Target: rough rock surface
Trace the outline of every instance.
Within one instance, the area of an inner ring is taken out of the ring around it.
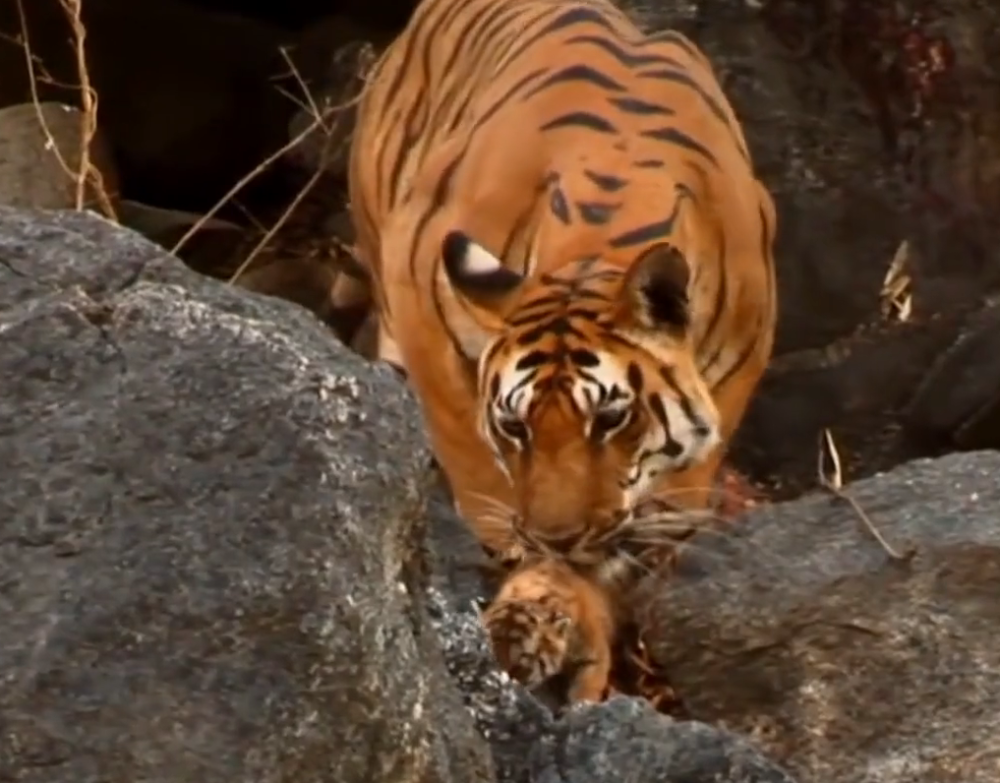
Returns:
[[[802,779],[827,783],[985,783],[996,780],[999,753],[995,720],[1000,707],[1000,604],[996,601],[1000,585],[1000,453],[977,452],[909,463],[887,474],[850,485],[848,491],[892,546],[900,550],[916,547],[909,562],[890,560],[847,503],[827,496],[815,496],[749,513],[731,535],[707,534],[694,540],[668,590],[653,584],[643,602],[649,627],[646,641],[655,660],[663,666],[693,717],[751,736]]]
[[[25,781],[232,780],[356,780],[488,781],[493,778],[487,745],[464,719],[458,691],[445,673],[437,640],[423,608],[422,496],[428,458],[411,402],[389,371],[369,368],[337,346],[304,311],[203,284],[142,241],[89,218],[64,215],[48,219],[0,212],[0,336],[4,389],[0,402],[0,564],[1,586],[0,777]],[[376,444],[397,444],[391,456]]]
[[[316,320],[295,305],[248,294],[199,278],[140,236],[88,215],[0,210],[0,460],[6,466],[0,486],[0,777],[29,783],[159,781],[387,781],[543,783],[785,783],[792,780],[744,739],[704,724],[674,722],[627,698],[555,716],[496,669],[473,602],[484,597],[476,568],[477,547],[432,483],[416,407],[390,370],[368,366],[336,344]]]

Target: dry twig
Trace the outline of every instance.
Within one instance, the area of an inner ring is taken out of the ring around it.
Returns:
[[[24,55],[32,103],[41,129],[46,139],[48,149],[52,151],[64,172],[72,179],[75,185],[74,208],[82,211],[86,205],[88,189],[92,190],[99,207],[106,217],[117,220],[116,213],[104,183],[102,174],[91,159],[91,147],[98,128],[98,96],[90,81],[86,55],[86,29],[82,19],[82,0],[58,0],[70,26],[75,56],[78,84],[72,87],[80,92],[81,125],[80,134],[79,163],[76,171],[70,167],[54,138],[42,111],[38,88],[39,81],[57,84],[45,72],[40,60],[32,52],[23,0],[16,0],[21,32],[20,44]]]
[[[171,250],[174,255],[204,226],[205,222],[213,216],[250,182],[278,160],[301,143],[319,128],[328,135],[335,129],[338,118],[331,127],[326,124],[325,115],[335,116],[356,103],[360,97],[360,93],[344,103],[330,107],[325,113],[321,111],[297,68],[283,47],[280,51],[305,98],[301,100],[288,96],[309,113],[312,121],[288,142],[267,158],[241,179],[181,237]],[[247,269],[294,213],[297,207],[310,192],[323,174],[323,167],[320,165],[274,224],[268,229],[229,279],[228,283],[234,283]]]
[[[913,298],[912,293],[912,279],[908,271],[910,256],[909,244],[908,240],[903,240],[896,251],[885,276],[880,294],[881,315],[884,319],[905,322],[909,320],[912,313]]]
[[[829,429],[824,429],[818,457],[818,482],[821,487],[849,505],[869,532],[893,561],[906,562],[912,559],[916,550],[912,547],[901,553],[887,541],[855,499],[843,490],[844,482],[840,456]],[[831,464],[831,471],[827,471],[827,456]]]

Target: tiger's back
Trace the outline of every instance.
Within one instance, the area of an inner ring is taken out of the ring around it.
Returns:
[[[770,357],[776,311],[771,250],[776,219],[771,199],[754,175],[741,129],[704,55],[675,32],[645,38],[617,8],[602,0],[568,3],[563,0],[425,0],[374,70],[359,108],[350,166],[351,203],[360,260],[370,269],[379,317],[379,355],[404,368],[421,404],[436,456],[447,474],[461,511],[493,549],[509,546],[510,519],[497,520],[498,507],[554,540],[577,540],[588,531],[613,527],[622,512],[664,484],[707,495],[707,483]]]

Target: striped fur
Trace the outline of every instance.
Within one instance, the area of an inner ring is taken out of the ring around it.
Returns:
[[[776,314],[772,245],[776,222],[772,200],[755,176],[741,129],[703,53],[676,31],[645,36],[612,4],[603,0],[423,0],[407,27],[374,68],[360,103],[350,162],[350,192],[359,260],[369,270],[379,319],[379,356],[404,370],[421,404],[437,458],[449,478],[459,510],[492,549],[511,545],[511,521],[559,551],[614,528],[641,498],[672,493],[682,505],[703,506],[718,463],[770,358]],[[342,307],[369,291],[339,291]]]

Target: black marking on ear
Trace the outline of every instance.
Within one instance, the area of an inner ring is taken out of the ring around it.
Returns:
[[[626,287],[631,290],[626,293],[633,297],[632,306],[637,309],[635,313],[640,324],[648,328],[670,328],[684,330],[688,328],[690,321],[689,302],[687,292],[690,276],[690,268],[682,253],[675,246],[665,243],[661,243],[646,251],[634,264],[627,277]]]
[[[486,251],[476,247],[474,242],[462,231],[451,231],[444,237],[441,250],[447,276],[454,287],[462,293],[485,296],[497,296],[509,293],[522,283],[523,279],[520,275],[501,264],[489,269],[481,270],[470,268],[470,255],[474,250]]]

